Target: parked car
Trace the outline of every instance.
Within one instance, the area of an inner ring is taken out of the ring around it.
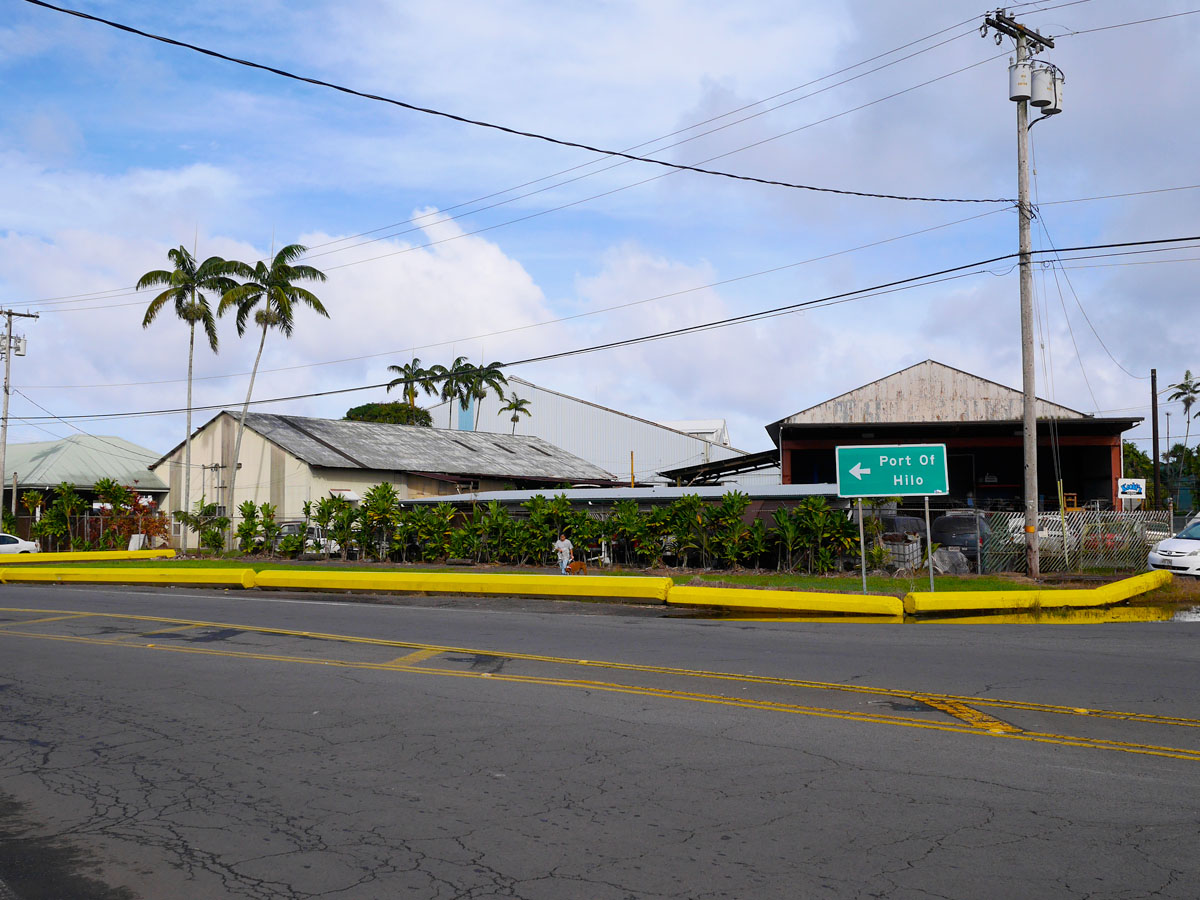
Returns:
[[[38,543],[24,540],[12,535],[0,533],[0,553],[35,553],[40,552],[40,546]]]
[[[1195,519],[1174,537],[1159,542],[1148,554],[1148,564],[1151,568],[1168,570],[1175,573],[1200,577],[1200,519]]]
[[[1146,546],[1146,528],[1144,523],[1133,521],[1114,521],[1087,524],[1082,537],[1084,550],[1095,552],[1114,552],[1126,550],[1133,547]]]
[[[310,524],[306,530],[305,553],[321,553],[330,556],[340,554],[341,548],[337,542],[328,537],[320,526]],[[285,522],[280,525],[279,535],[276,541],[276,548],[279,541],[286,537],[300,534],[301,529],[305,527],[303,522]]]
[[[991,533],[985,518],[972,515],[944,515],[933,521],[931,528],[933,543],[948,547],[957,547],[969,560],[976,561],[980,549]]]
[[[1041,514],[1037,520],[1037,531],[1039,548],[1049,552],[1061,552],[1065,549],[1069,551],[1077,549],[1080,537],[1072,532],[1069,527],[1064,531],[1062,518],[1055,514]],[[1011,543],[1025,545],[1024,519],[1017,519],[1010,524],[1009,535]]]

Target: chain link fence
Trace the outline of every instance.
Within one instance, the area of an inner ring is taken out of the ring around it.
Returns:
[[[1158,542],[1174,534],[1168,511],[1080,511],[1063,513],[1040,513],[1037,520],[1040,567],[1042,572],[1085,573],[1091,571],[1142,570],[1147,567],[1147,552]],[[981,535],[983,571],[1025,572],[1025,518],[1023,513],[994,513],[986,517],[987,534]]]

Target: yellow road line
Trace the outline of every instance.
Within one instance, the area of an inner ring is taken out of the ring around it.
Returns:
[[[947,694],[933,694],[905,689],[884,688],[745,674],[597,660],[578,659],[414,642],[248,625],[138,615],[21,608],[0,608],[0,612],[59,613],[68,618],[72,616],[102,616],[106,618],[165,623],[194,627],[232,629],[284,636],[292,636],[362,645],[480,656],[504,657],[508,659],[634,672],[833,691],[918,700],[934,696],[945,702],[955,701],[973,706],[1041,712],[1059,715],[1082,716],[1161,725],[1200,728],[1200,719],[1196,719],[1119,711]]]
[[[32,624],[36,624],[73,619],[90,617],[91,613],[73,613],[19,621],[0,624],[0,628],[11,628],[17,626]]]
[[[985,729],[992,733],[1016,733],[1023,730],[1011,724],[981,712],[957,700],[950,700],[935,696],[921,694],[914,695],[914,699],[926,704],[964,722],[973,727]]]
[[[418,663],[435,657],[441,655],[442,651],[435,649],[420,649],[399,657],[386,664],[390,666],[395,666],[414,665]]]
[[[98,638],[25,632],[7,632],[10,636],[25,637],[91,645],[154,650],[271,662],[295,663],[343,668],[399,672],[444,677],[467,678],[554,687],[569,687],[667,699],[674,699],[740,708],[922,729],[1093,749],[1109,750],[1200,762],[1200,750],[1087,738],[1051,733],[1019,731],[1013,732],[986,731],[963,723],[935,723],[864,712],[846,711],[761,700],[577,679],[566,679],[428,668],[417,666],[397,666],[386,663],[358,662],[316,657],[303,657],[222,650],[209,647],[145,644]]]

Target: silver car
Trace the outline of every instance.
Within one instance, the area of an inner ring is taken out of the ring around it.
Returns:
[[[1200,519],[1195,519],[1174,537],[1158,542],[1148,554],[1148,564],[1151,568],[1168,570],[1174,573],[1200,577]]]

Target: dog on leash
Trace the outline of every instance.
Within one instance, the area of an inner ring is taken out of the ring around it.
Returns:
[[[587,562],[581,560],[577,560],[568,564],[567,569],[567,574],[572,575],[586,575],[588,572]]]

